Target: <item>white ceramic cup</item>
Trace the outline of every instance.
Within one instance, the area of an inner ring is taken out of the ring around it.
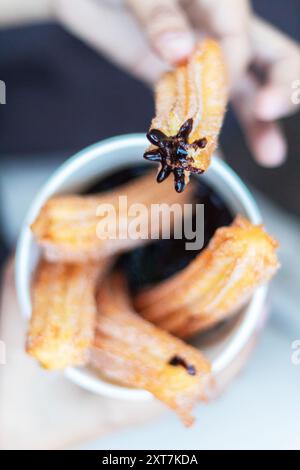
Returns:
[[[106,175],[126,166],[144,163],[142,156],[148,144],[144,134],[131,134],[111,138],[95,144],[83,150],[66,161],[52,176],[37,195],[27,215],[19,237],[16,256],[16,278],[17,292],[22,313],[28,320],[31,314],[31,296],[30,289],[32,277],[40,255],[40,250],[30,230],[30,225],[35,219],[46,200],[54,195],[80,191]],[[220,328],[216,334],[206,336],[202,335],[194,340],[193,344],[201,349],[206,356],[211,360],[213,373],[216,381],[222,377],[234,375],[240,368],[242,364],[241,358],[259,329],[261,323],[267,291],[267,286],[262,286],[255,292],[250,301],[240,314],[232,321]],[[222,161],[214,155],[209,171],[199,177],[211,186],[224,200],[233,215],[242,214],[255,224],[262,222],[261,215],[252,196],[246,187],[236,174]],[[84,388],[96,393],[112,397],[124,399],[141,400],[152,398],[151,394],[143,390],[133,389],[108,382],[87,367],[66,369],[65,373],[68,378]]]

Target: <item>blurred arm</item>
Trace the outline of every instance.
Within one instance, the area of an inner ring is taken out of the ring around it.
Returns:
[[[6,27],[18,25],[23,23],[27,23],[43,21],[52,19],[53,15],[51,5],[51,0],[1,0],[0,5],[0,27]]]

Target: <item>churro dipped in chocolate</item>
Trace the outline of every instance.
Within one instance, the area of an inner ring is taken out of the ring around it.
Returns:
[[[107,262],[100,264],[56,264],[42,261],[38,267],[33,283],[32,294],[32,315],[30,321],[26,347],[27,352],[38,360],[43,367],[49,369],[63,369],[70,366],[86,364],[89,354],[89,349],[93,343],[96,314],[95,287],[97,282],[106,270]]]
[[[100,288],[98,295],[98,313],[95,340],[91,355],[91,365],[99,371],[106,378],[124,385],[144,389],[148,391],[175,411],[186,425],[191,425],[193,421],[191,411],[198,399],[205,398],[210,377],[210,364],[197,350],[151,324],[135,313],[130,303],[126,283],[122,274],[116,273],[110,279],[106,279]]]
[[[162,183],[172,172],[174,175],[176,192],[183,192],[191,172],[196,173],[203,173],[209,166],[212,154],[216,147],[226,108],[228,96],[226,72],[221,48],[215,40],[207,39],[198,43],[194,52],[186,64],[180,65],[174,70],[163,75],[156,85],[155,95],[156,115],[152,121],[147,137],[151,144],[150,148],[145,152],[144,157],[148,160],[161,163],[161,168],[157,176],[157,181]]]
[[[242,216],[238,216],[231,226],[218,229],[207,247],[192,261],[188,267],[165,281],[137,295],[135,302],[135,307],[146,319],[177,336],[187,338],[210,327],[234,314],[250,297],[258,286],[267,281],[274,275],[279,266],[276,254],[277,242],[269,236],[261,225],[255,226]]]
[[[153,180],[154,173],[145,175],[109,191],[94,195],[69,195],[53,197],[46,202],[31,228],[39,244],[43,249],[45,258],[52,261],[67,262],[85,262],[89,260],[98,260],[114,254],[123,252],[133,248],[140,244],[145,244],[150,238],[150,229],[152,238],[159,238],[161,229],[160,225],[155,226],[148,217],[154,204],[164,204],[165,208],[174,204],[182,205],[191,201],[193,194],[193,187],[182,196],[171,190],[171,183],[158,187]],[[145,209],[139,219],[139,223],[142,233],[138,239],[128,236],[128,227],[137,214],[130,212],[131,207],[142,204]],[[175,218],[170,221],[175,224],[183,222]]]

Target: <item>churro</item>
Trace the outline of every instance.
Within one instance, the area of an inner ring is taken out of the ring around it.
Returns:
[[[153,180],[153,172],[144,176],[140,177],[113,190],[95,195],[69,195],[53,197],[45,203],[31,228],[39,244],[43,249],[45,258],[51,261],[66,262],[85,262],[89,260],[98,260],[114,254],[123,252],[145,243],[150,239],[149,233],[151,229],[151,238],[160,238],[161,225],[154,226],[154,222],[148,218],[154,204],[161,204],[165,209],[174,204],[184,204],[191,201],[193,194],[193,187],[183,195],[179,195],[170,190],[172,185],[158,187]],[[140,233],[139,238],[130,237],[127,232],[133,219],[137,217],[137,212],[130,213],[133,207],[143,207],[143,211],[139,217]],[[176,211],[175,217],[170,219],[170,229],[176,223],[181,223],[180,212]]]
[[[105,271],[107,263],[83,265],[65,264],[56,264],[43,261],[39,264],[34,280],[32,291],[32,315],[30,321],[26,347],[27,352],[38,360],[43,367],[49,369],[63,369],[70,366],[86,364],[89,356],[88,352],[94,337],[96,311],[95,290],[97,281]]]
[[[221,48],[215,40],[207,39],[198,43],[194,52],[186,64],[180,65],[174,70],[163,75],[156,85],[155,97],[156,113],[147,136],[151,144],[150,148],[145,152],[144,157],[148,160],[161,163],[161,168],[157,176],[157,181],[162,182],[173,172],[175,180],[175,189],[179,192],[183,191],[189,178],[190,172],[201,174],[208,169],[213,151],[216,147],[226,108],[228,96],[226,72]]]
[[[135,307],[146,319],[177,336],[186,338],[206,329],[231,316],[243,305],[247,302],[257,287],[270,279],[275,273],[279,266],[275,251],[278,243],[269,236],[261,225],[255,226],[242,216],[238,216],[231,226],[218,229],[207,247],[185,269],[163,282],[138,294],[135,300]]]
[[[193,421],[191,413],[194,405],[198,399],[205,399],[210,377],[210,364],[197,350],[151,324],[135,313],[130,303],[126,283],[123,277],[119,272],[102,284],[98,294],[98,313],[95,340],[91,355],[91,365],[97,369],[104,377],[124,385],[144,389],[150,392],[157,398],[176,411],[186,425],[191,425]]]

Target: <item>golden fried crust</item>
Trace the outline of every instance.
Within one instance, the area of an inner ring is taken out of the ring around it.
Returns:
[[[115,274],[113,278],[105,281],[98,294],[98,312],[95,342],[91,354],[91,364],[105,377],[127,386],[144,389],[150,392],[160,400],[176,411],[186,425],[192,424],[193,420],[191,413],[194,404],[200,398],[205,398],[206,390],[210,376],[210,364],[197,350],[154,326],[137,315],[133,310],[129,302],[128,294],[124,279],[121,274]]]
[[[242,216],[238,216],[231,226],[218,229],[207,248],[202,251],[188,267],[171,278],[139,294],[135,300],[135,306],[142,315],[162,328],[180,337],[188,337],[211,326],[235,313],[250,297],[258,286],[267,281],[274,275],[279,266],[276,254],[277,242],[267,234],[262,226],[255,226]]]
[[[32,296],[32,312],[27,339],[26,349],[28,353],[37,359],[44,368],[51,369],[63,369],[70,366],[82,365],[88,361],[88,350],[93,342],[96,312],[95,290],[96,282],[103,273],[106,267],[106,263],[85,265],[55,264],[42,261],[39,266],[33,283]]]
[[[178,66],[175,70],[164,74],[157,83],[155,97],[156,115],[152,121],[148,135],[151,145],[143,157],[147,159],[161,162],[162,168],[158,181],[165,179],[173,171],[175,178],[175,189],[180,191],[184,190],[184,180],[188,172],[200,173],[206,171],[210,163],[211,157],[216,148],[219,134],[223,121],[228,99],[227,75],[221,48],[218,43],[210,38],[198,43],[194,52],[186,64]],[[182,179],[182,185],[178,184]]]
[[[153,173],[132,181],[113,190],[97,195],[85,196],[71,195],[54,197],[46,202],[31,228],[38,242],[43,248],[45,258],[51,261],[68,262],[85,262],[89,260],[98,260],[117,253],[123,252],[145,243],[149,240],[150,224],[154,239],[160,235],[161,226],[153,227],[148,218],[152,204],[178,204],[182,205],[192,200],[193,187],[185,194],[180,195],[171,190],[171,183],[163,186],[157,186],[153,180]],[[127,211],[136,204],[142,204],[144,209],[139,219],[142,233],[141,237],[137,239],[128,236],[127,228],[137,214],[132,215]],[[119,200],[120,196],[127,196],[126,204]],[[112,230],[115,226],[115,219],[117,222],[116,233]],[[104,220],[107,222],[101,225]],[[175,219],[175,223],[180,221]]]

